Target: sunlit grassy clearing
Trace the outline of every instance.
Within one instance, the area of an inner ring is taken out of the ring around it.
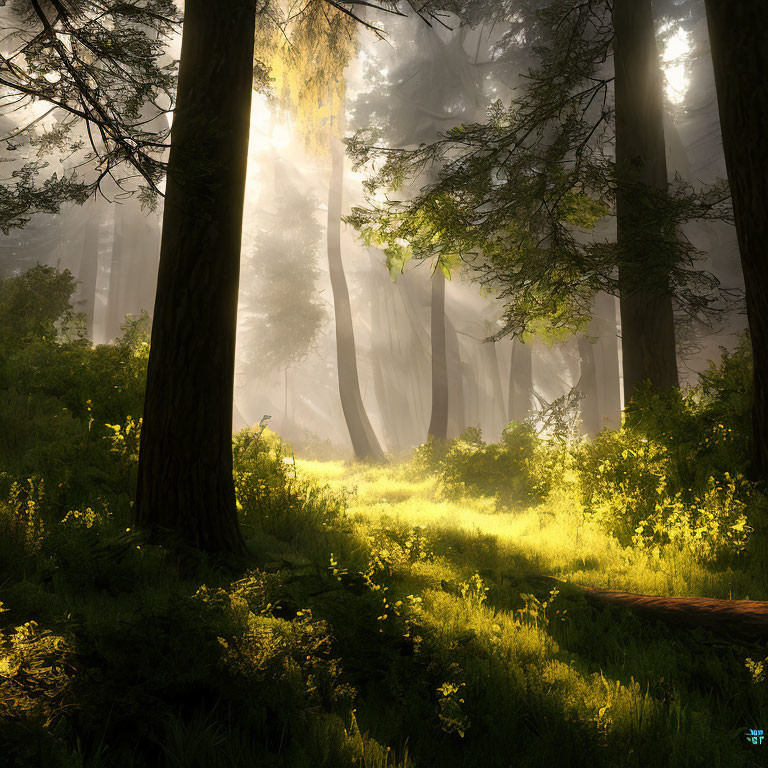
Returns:
[[[456,666],[455,676],[448,675],[438,702],[444,729],[473,738],[477,713],[493,713],[492,743],[495,756],[530,741],[532,731],[541,734],[534,751],[521,759],[520,765],[555,764],[566,755],[588,754],[597,746],[608,765],[630,765],[641,755],[641,765],[737,764],[723,734],[762,714],[762,700],[743,683],[745,658],[738,651],[719,662],[706,644],[695,651],[662,629],[641,624],[632,617],[592,611],[582,602],[555,601],[550,607],[519,594],[532,589],[521,576],[542,573],[585,584],[660,594],[728,594],[728,581],[750,588],[750,577],[728,571],[716,573],[671,547],[663,548],[657,560],[634,548],[623,549],[615,539],[585,518],[576,499],[559,488],[540,506],[502,506],[487,497],[444,498],[435,476],[420,477],[410,464],[376,466],[298,461],[298,475],[352,493],[347,510],[359,535],[369,536],[374,550],[383,547],[391,565],[382,616],[405,611],[415,599],[415,628],[424,638],[423,652],[432,658],[450,658]],[[388,537],[418,525],[432,555],[423,557],[388,548]],[[721,707],[698,688],[712,685],[728,692],[728,707]],[[700,678],[702,663],[710,672]]]
[[[714,569],[700,562],[689,551],[670,545],[661,547],[658,558],[648,551],[622,547],[616,539],[586,517],[574,492],[559,489],[543,503],[531,506],[505,506],[486,496],[466,496],[456,499],[443,497],[436,477],[419,477],[408,464],[372,466],[341,462],[323,462],[298,459],[298,468],[301,473],[338,490],[352,492],[348,512],[367,528],[376,525],[384,518],[460,537],[483,535],[496,539],[495,555],[478,564],[475,551],[469,556],[453,555],[450,560],[461,576],[478,568],[514,570],[514,564],[525,563],[529,573],[541,573],[588,586],[658,595],[695,596],[741,599],[768,599],[768,587],[763,580],[756,582],[754,576],[731,568]]]

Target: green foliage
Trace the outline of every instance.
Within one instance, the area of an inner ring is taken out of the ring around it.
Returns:
[[[680,390],[658,391],[642,387],[627,408],[621,429],[603,431],[591,440],[576,439],[569,429],[553,427],[543,440],[529,424],[509,424],[499,443],[485,444],[478,429],[469,429],[459,438],[448,442],[430,441],[417,450],[411,467],[418,474],[437,474],[445,498],[459,499],[469,495],[494,497],[498,508],[510,503],[535,504],[551,496],[578,497],[582,511],[625,545],[657,555],[666,544],[693,554],[699,561],[716,561],[723,564],[748,553],[752,529],[763,526],[767,503],[759,488],[748,481],[749,459],[751,360],[749,340],[745,337],[733,353],[724,352],[720,364],[711,364],[698,386],[681,395]]]
[[[742,551],[750,529],[744,514],[749,505],[759,517],[764,504],[762,494],[744,478],[749,472],[748,442],[750,433],[751,353],[747,336],[733,353],[724,352],[719,366],[712,363],[699,384],[684,396],[677,390],[658,392],[642,388],[626,410],[624,425],[619,431],[605,431],[576,450],[585,509],[594,513],[625,543],[632,541],[647,547],[672,540],[706,557]]]
[[[322,157],[328,154],[331,140],[341,133],[343,122],[343,107],[347,86],[343,73],[354,51],[356,26],[355,19],[334,3],[327,0],[304,0],[285,7],[276,3],[263,16],[256,42],[255,55],[269,73],[271,95],[278,108],[294,119],[304,140],[307,152]]]
[[[11,173],[11,183],[0,184],[0,230],[6,233],[13,227],[23,227],[35,212],[57,213],[64,202],[84,203],[106,177],[115,177],[122,189],[129,179],[140,178],[139,196],[149,205],[155,205],[159,184],[165,172],[163,151],[170,132],[160,103],[175,101],[176,64],[164,62],[169,38],[174,34],[181,15],[172,0],[74,0],[64,3],[45,4],[21,2],[3,3],[8,49],[0,64],[0,77],[11,101],[0,108],[0,119],[9,117],[16,123],[4,148],[14,154],[3,158],[3,162],[19,163]],[[74,172],[54,173],[40,184],[36,178],[49,164],[39,159],[54,153],[76,158],[73,167],[90,166],[86,179]]]
[[[134,466],[121,450],[105,451],[108,442],[115,449],[115,438],[122,439],[135,454],[137,423],[143,407],[144,387],[149,348],[149,317],[128,318],[123,327],[124,335],[115,345],[91,346],[68,302],[75,287],[71,274],[39,266],[23,274],[0,280],[0,470],[5,476],[5,490],[11,478],[23,482],[32,475],[42,478],[47,489],[47,501],[61,512],[94,504],[93,491],[126,508],[135,481]]]
[[[505,428],[500,444],[485,444],[478,428],[469,428],[458,438],[441,445],[433,442],[421,447],[416,456],[417,464],[437,470],[447,497],[460,497],[468,493],[497,497],[501,503],[516,502],[530,504],[545,498],[551,489],[558,467],[556,451],[538,438],[533,427],[527,423],[519,424],[512,422]]]
[[[141,378],[147,345],[141,319],[126,328],[123,345],[103,350],[61,337],[54,305],[7,358],[26,378],[8,380],[34,403],[42,419],[66,402],[75,439],[62,429],[60,443],[43,448],[29,435],[16,469],[0,476],[0,752],[6,765],[240,768],[259,766],[508,768],[511,755],[518,766],[747,766],[752,757],[738,730],[768,716],[763,654],[724,642],[715,646],[697,633],[678,634],[589,606],[566,586],[542,588],[535,576],[543,570],[608,581],[613,588],[632,586],[627,563],[640,563],[645,580],[685,556],[693,560],[706,590],[766,591],[757,533],[760,496],[733,469],[743,458],[746,346],[711,368],[700,390],[685,397],[661,395],[638,399],[622,430],[602,433],[591,445],[540,439],[529,425],[509,425],[500,444],[487,446],[478,430],[420,449],[418,467],[375,466],[298,461],[271,431],[243,430],[232,440],[238,507],[251,554],[247,563],[216,567],[197,552],[151,545],[131,525],[119,489],[135,465],[140,423],[124,406],[133,390],[119,375]],[[336,473],[337,488],[312,479],[311,465]],[[40,282],[59,296],[55,272]],[[600,525],[627,537],[623,549]],[[41,360],[50,360],[59,378],[48,378]],[[643,515],[632,530],[624,518]],[[82,368],[66,377],[74,359]]]
[[[343,495],[330,493],[327,489],[297,477],[294,456],[286,454],[280,439],[268,429],[259,436],[257,430],[246,428],[234,436],[234,474],[238,508],[245,531],[266,533],[285,541],[301,541],[305,544],[320,531],[344,527],[346,501]]]
[[[702,255],[679,231],[684,221],[728,218],[728,194],[724,181],[698,191],[678,178],[665,190],[651,191],[615,167],[612,146],[615,139],[608,90],[613,78],[604,65],[611,59],[613,28],[610,3],[551,0],[514,9],[516,32],[504,36],[494,52],[493,65],[502,73],[532,51],[535,58],[509,103],[490,103],[485,121],[455,126],[430,142],[402,142],[394,147],[382,140],[377,126],[362,128],[346,143],[358,169],[364,166],[371,172],[366,183],[367,207],[355,207],[348,219],[369,243],[385,244],[394,260],[401,260],[404,247],[420,260],[458,254],[480,284],[493,287],[505,304],[504,326],[496,336],[546,330],[579,332],[587,326],[595,293],[604,291],[617,295],[642,285],[672,290],[677,301],[692,313],[706,313],[720,305],[719,282],[699,264]],[[613,213],[618,190],[632,194],[638,214],[631,234],[619,243],[606,241],[594,231],[599,220]],[[420,188],[415,196],[401,192],[410,181]],[[621,263],[623,285],[618,284],[617,267]]]

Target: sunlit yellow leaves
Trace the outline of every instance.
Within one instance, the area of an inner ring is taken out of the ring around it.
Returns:
[[[271,25],[266,20],[256,39],[255,56],[268,69],[271,82],[270,88],[276,110],[290,116],[293,124],[303,138],[306,150],[313,155],[322,157],[328,155],[331,138],[342,136],[346,87],[344,71],[354,51],[355,42],[355,21],[321,0],[302,0],[283,7],[283,16]]]

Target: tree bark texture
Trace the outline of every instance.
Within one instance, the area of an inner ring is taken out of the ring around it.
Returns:
[[[706,0],[706,7],[726,164],[730,186],[746,294],[747,311],[753,354],[752,445],[753,471],[761,480],[768,479],[768,79],[768,3],[762,0]]]
[[[431,285],[431,386],[432,395],[430,422],[427,435],[442,440],[447,440],[449,396],[448,387],[447,352],[445,306],[446,277],[439,267],[432,276]]]
[[[231,0],[227,3],[186,0],[176,111],[172,131],[161,249],[141,443],[135,516],[138,524],[157,533],[167,530],[186,543],[208,551],[244,552],[244,542],[237,518],[232,470],[232,423],[236,325],[242,222],[249,136],[255,16],[253,0]]]
[[[343,266],[341,250],[341,222],[344,154],[343,145],[335,138],[331,138],[331,175],[328,204],[327,243],[329,270],[334,304],[339,390],[342,408],[356,458],[364,460],[382,460],[384,455],[370,423],[361,396],[358,372],[353,322],[348,288]]]
[[[663,94],[651,0],[615,0],[613,7],[616,121],[616,168],[618,181],[616,198],[625,402],[629,401],[638,384],[648,380],[655,387],[678,386],[678,381],[673,310],[668,271],[659,255],[665,235],[656,215],[651,215],[653,195],[668,188],[663,121]]]
[[[532,343],[525,343],[516,337],[512,343],[511,364],[509,380],[508,413],[508,420],[521,423],[530,415],[531,405],[531,394],[533,383],[532,354]]]

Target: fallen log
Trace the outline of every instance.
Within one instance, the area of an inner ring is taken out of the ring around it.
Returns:
[[[768,601],[732,600],[695,597],[678,597],[658,596],[614,591],[563,581],[548,575],[530,575],[512,577],[523,585],[533,586],[543,599],[545,591],[557,588],[563,596],[583,594],[590,605],[601,608],[612,606],[629,610],[639,618],[649,621],[660,621],[674,627],[690,629],[702,628],[715,634],[750,641],[768,641]]]
[[[733,636],[752,641],[768,639],[768,601],[730,600],[694,597],[664,597],[612,591],[580,585],[573,585],[583,591],[588,601],[595,606],[614,606],[628,609],[641,618],[648,620],[657,620],[673,626],[692,629],[701,628],[720,635]]]

